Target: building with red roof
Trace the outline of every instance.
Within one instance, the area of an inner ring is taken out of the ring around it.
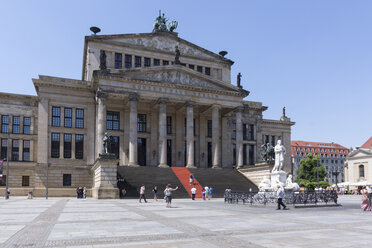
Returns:
[[[368,149],[372,149],[372,135],[360,148]]]
[[[306,158],[309,153],[315,154],[319,156],[321,160],[321,164],[325,166],[327,173],[327,177],[319,180],[324,180],[330,183],[343,182],[345,178],[344,175],[344,164],[349,151],[347,148],[334,142],[330,143],[323,142],[301,141],[295,140],[291,142],[291,149],[292,163],[294,178],[297,178],[297,169],[299,168],[301,159]]]

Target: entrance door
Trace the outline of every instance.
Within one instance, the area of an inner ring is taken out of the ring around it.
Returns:
[[[146,139],[144,138],[138,138],[138,142],[137,140],[138,146],[137,154],[138,164],[141,166],[146,166]]]
[[[207,166],[209,167],[212,167],[212,144],[213,143],[209,142],[207,144],[207,154],[208,152],[207,156],[208,154],[207,159],[207,164],[208,162]]]
[[[168,139],[167,142],[167,163],[171,168],[172,164],[172,140]]]

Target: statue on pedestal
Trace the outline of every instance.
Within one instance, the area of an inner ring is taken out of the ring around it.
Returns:
[[[106,54],[104,50],[101,50],[100,53],[100,67],[99,65],[100,70],[105,70],[107,69],[106,60]]]
[[[265,176],[264,175],[263,179],[258,186],[260,192],[261,191],[265,191],[271,189],[271,183],[269,179]]]
[[[279,140],[278,139],[277,144],[274,148],[275,156],[275,162],[274,167],[272,171],[273,172],[282,171],[282,170],[284,163],[284,155],[286,152],[286,151],[285,147],[281,144],[281,140]]]
[[[242,88],[241,83],[241,78],[242,76],[240,72],[239,72],[237,76],[237,87]]]
[[[268,144],[263,144],[261,147],[262,151],[261,153],[261,157],[262,161],[269,162],[273,161],[274,159],[275,154],[274,151],[274,147],[267,143]]]
[[[298,191],[300,188],[298,184],[297,183],[293,183],[292,180],[292,175],[289,175],[286,181],[286,185],[285,187],[286,189],[290,189],[296,191]]]
[[[181,64],[180,59],[180,51],[177,45],[175,48],[175,64]]]
[[[111,141],[111,137],[109,136],[107,132],[106,131],[103,138],[104,154],[109,154],[108,149],[109,145]]]

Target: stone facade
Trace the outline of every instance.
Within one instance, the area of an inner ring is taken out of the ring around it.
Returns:
[[[260,161],[260,146],[265,142],[266,136],[276,140],[281,139],[285,147],[289,149],[291,140],[291,127],[294,123],[288,117],[277,120],[268,120],[263,118],[263,113],[267,108],[262,103],[243,100],[250,92],[231,84],[231,71],[232,61],[179,38],[176,33],[166,32],[120,35],[94,35],[85,37],[82,80],[42,76],[33,80],[37,96],[28,96],[0,93],[0,117],[7,116],[9,123],[1,122],[1,126],[8,126],[10,140],[31,141],[27,161],[23,157],[22,145],[18,145],[18,153],[13,149],[10,156],[9,185],[12,191],[22,194],[32,189],[37,196],[45,194],[46,170],[47,163],[49,176],[48,184],[50,195],[74,195],[76,187],[80,186],[89,188],[88,195],[94,187],[94,167],[103,151],[102,139],[106,131],[112,138],[110,152],[116,154],[118,166],[174,166],[228,168],[242,168],[253,165]],[[30,134],[23,134],[23,117],[31,117]],[[13,130],[13,117],[20,117],[20,134],[15,134]],[[100,52],[105,51],[107,69],[100,71]],[[180,48],[180,64],[174,64],[176,44]],[[290,171],[290,153],[287,154],[284,170]],[[7,140],[8,134],[5,129],[0,134],[1,141]]]

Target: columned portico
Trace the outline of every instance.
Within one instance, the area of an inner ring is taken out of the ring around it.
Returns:
[[[129,165],[132,166],[138,166],[137,155],[137,112],[138,98],[139,98],[137,94],[130,94],[129,97],[130,112],[129,117]]]
[[[242,118],[242,114],[243,108],[244,107],[240,106],[236,108],[236,152],[237,164],[237,168],[242,168],[243,166],[243,133]]]
[[[165,98],[161,98],[158,100],[159,108],[159,167],[168,167],[167,162],[167,145],[166,126],[166,105],[168,101],[169,100]]]
[[[96,158],[98,158],[100,154],[104,154],[103,139],[106,128],[106,100],[107,94],[103,92],[99,91],[97,93],[96,100],[98,105],[97,110],[97,129],[96,142],[97,146],[96,149],[97,153],[96,154]]]
[[[220,136],[220,112],[221,106],[219,105],[213,105],[212,108],[212,140],[213,164],[213,168],[221,168],[221,155]]]
[[[187,102],[186,105],[186,129],[187,133],[186,137],[187,153],[187,168],[193,168],[195,167],[194,162],[194,116],[194,103],[192,102]]]

